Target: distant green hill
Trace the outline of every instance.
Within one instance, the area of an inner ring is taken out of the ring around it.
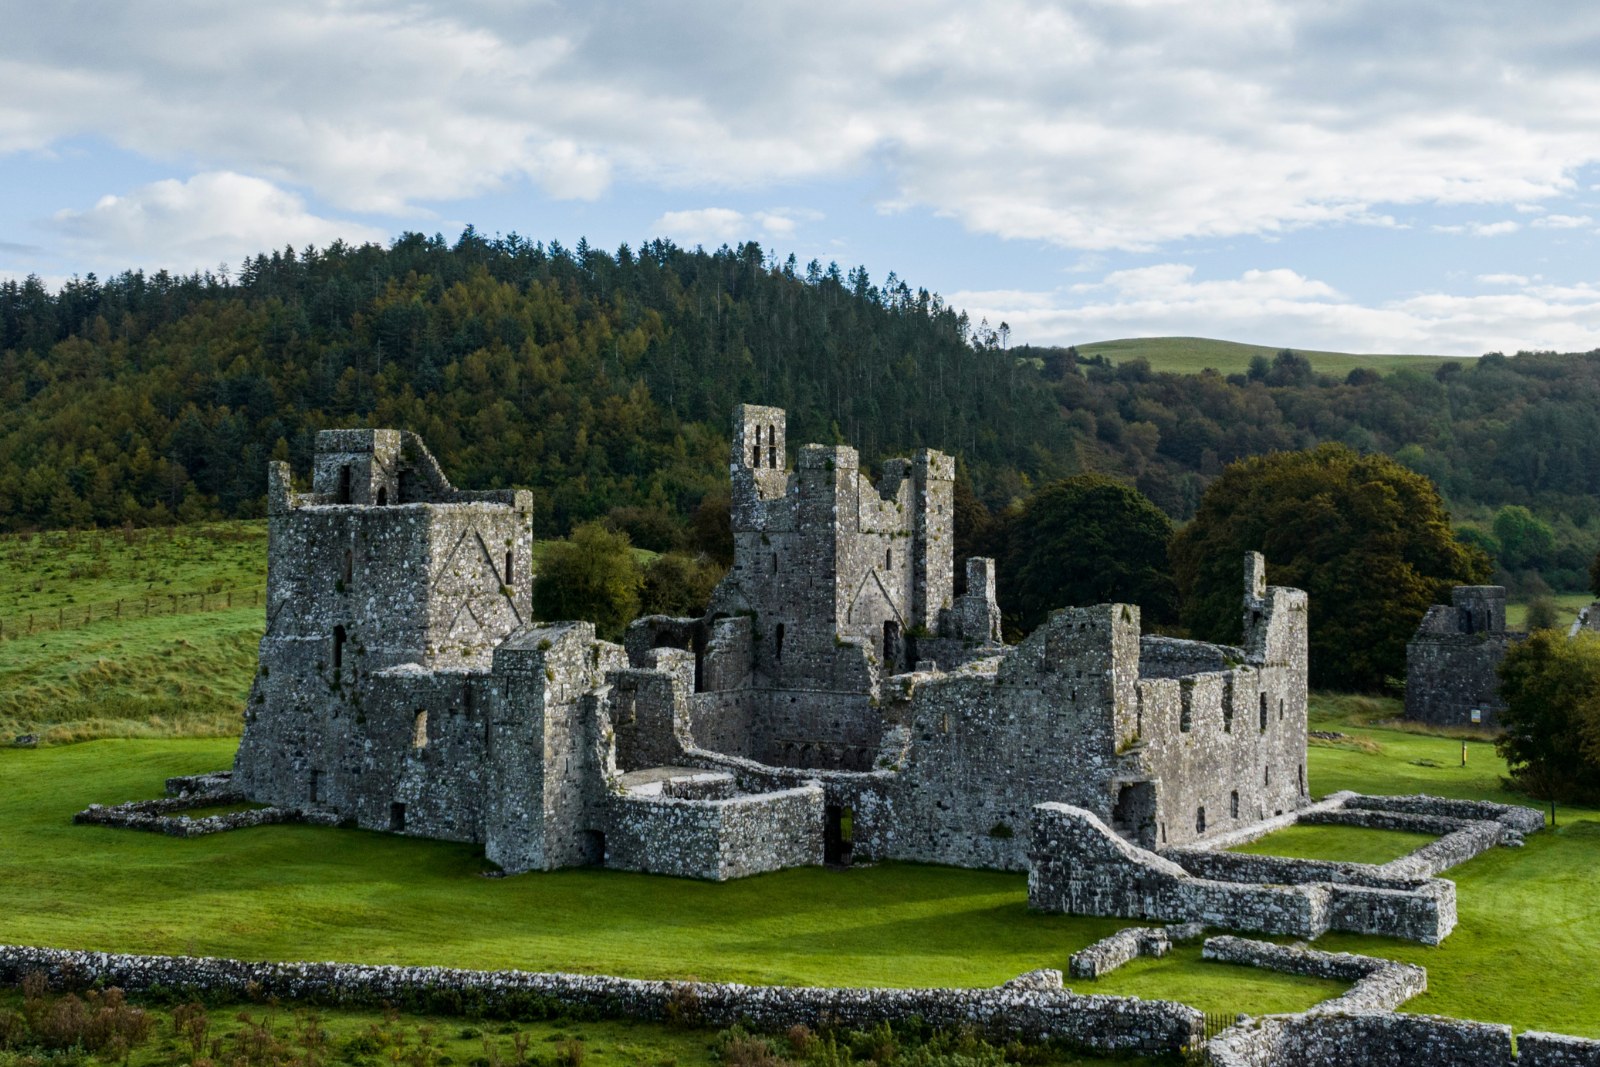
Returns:
[[[1154,370],[1178,373],[1196,373],[1208,367],[1225,374],[1246,372],[1252,358],[1258,355],[1270,358],[1287,346],[1273,347],[1194,337],[1156,337],[1111,340],[1077,345],[1077,350],[1085,357],[1101,355],[1115,363],[1143,357]],[[1292,348],[1296,353],[1308,358],[1317,372],[1342,377],[1355,367],[1368,367],[1384,373],[1405,367],[1435,368],[1446,357],[1417,354],[1354,354]]]

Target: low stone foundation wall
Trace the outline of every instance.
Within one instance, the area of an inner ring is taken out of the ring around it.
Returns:
[[[1511,1027],[1430,1016],[1385,1013],[1272,1015],[1228,1030],[1206,1044],[1207,1060],[1215,1067],[1509,1067],[1512,1063]]]
[[[1229,873],[1227,879],[1198,876],[1178,863],[1127,842],[1087,810],[1059,803],[1035,806],[1029,889],[1029,906],[1048,911],[1182,922],[1194,921],[1226,929],[1314,938],[1329,930],[1397,936],[1437,944],[1453,929],[1456,919],[1454,884],[1444,880],[1419,881],[1385,880],[1369,869],[1361,878],[1375,882],[1371,886],[1319,880],[1300,884],[1286,873],[1304,861],[1201,851],[1193,856],[1206,873]],[[1333,864],[1310,868],[1320,872]]]
[[[864,1028],[916,1018],[936,1027],[972,1026],[993,1037],[1059,1041],[1102,1051],[1159,1052],[1197,1045],[1203,1036],[1203,1017],[1196,1009],[1172,1002],[1077,994],[1061,988],[1059,972],[1034,972],[1004,987],[980,989],[903,989],[758,986],[724,983],[655,981],[572,974],[316,963],[250,963],[228,959],[125,955],[7,946],[0,947],[0,983],[15,985],[28,973],[43,973],[57,989],[104,983],[138,994],[154,989],[242,998],[274,998],[333,1006],[364,1007],[386,1005],[445,1014],[554,1014],[576,1012],[653,1021],[676,1019],[720,1028],[741,1022],[763,1030],[781,1030],[795,1024]]]
[[[1096,978],[1140,957],[1158,958],[1167,955],[1173,944],[1197,940],[1204,930],[1198,922],[1166,927],[1128,927],[1100,940],[1073,954],[1069,961],[1069,974],[1075,978]]]
[[[1321,1003],[1309,1010],[1315,1013],[1377,1011],[1390,1011],[1427,990],[1426,970],[1418,965],[1347,953],[1329,953],[1228,936],[1207,938],[1202,950],[1202,959],[1253,966],[1285,973],[1335,979],[1352,983],[1352,987],[1344,995]]]
[[[73,816],[74,823],[159,833],[169,836],[188,838],[264,825],[305,822],[320,825],[338,825],[337,815],[302,812],[270,806],[191,819],[183,812],[197,808],[246,803],[245,795],[232,792],[181,796],[109,806],[93,804]]]

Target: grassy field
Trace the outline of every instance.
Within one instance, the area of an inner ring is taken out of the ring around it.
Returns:
[[[1102,355],[1116,364],[1136,358],[1146,358],[1154,370],[1181,373],[1197,373],[1203,369],[1212,368],[1225,374],[1246,372],[1253,357],[1263,355],[1270,359],[1285,346],[1274,347],[1192,337],[1161,337],[1112,340],[1076,345],[1083,356]],[[1357,367],[1365,367],[1385,373],[1405,367],[1414,367],[1430,373],[1443,361],[1443,357],[1427,355],[1376,354],[1368,355],[1317,351],[1292,348],[1296,353],[1308,358],[1317,372],[1342,378]]]
[[[214,735],[237,733],[241,707],[253,674],[256,647],[264,624],[266,529],[263,522],[233,522],[155,530],[60,532],[0,537],[0,739],[27,731],[55,741],[91,736]]]
[[[990,985],[1040,965],[1063,969],[1071,952],[1125,924],[1120,921],[1029,913],[1020,875],[890,863],[841,873],[806,868],[719,885],[590,869],[485,880],[476,848],[355,831],[279,825],[189,841],[71,824],[68,815],[90,801],[110,802],[155,795],[164,776],[226,766],[233,746],[225,739],[109,740],[34,750],[0,750],[1,883],[7,886],[0,941],[141,951],[574,970],[643,976],[861,985]],[[1532,836],[1523,850],[1496,850],[1451,872],[1460,887],[1460,927],[1441,947],[1331,934],[1320,945],[1411,960],[1429,967],[1430,989],[1410,1009],[1600,1036],[1600,989],[1578,977],[1600,967],[1600,909],[1593,901],[1592,872],[1600,866],[1600,811],[1561,809],[1559,830]],[[1503,768],[1486,742],[1469,741],[1467,767],[1460,766],[1461,741],[1369,725],[1383,702],[1319,699],[1316,725],[1346,732],[1349,740],[1311,748],[1311,778],[1318,794],[1341,788],[1516,800],[1499,783]],[[1142,961],[1077,989],[1181,999],[1207,1010],[1257,1012],[1305,1007],[1338,986],[1203,962],[1188,948],[1166,959]]]
[[[0,536],[0,740],[33,733],[49,743],[111,737],[237,735],[263,629],[267,530],[263,520],[147,530],[66,532]],[[641,565],[656,554],[635,549]],[[536,562],[551,542],[536,542]]]
[[[1234,852],[1344,862],[1383,864],[1412,852],[1433,840],[1434,836],[1419,833],[1336,825],[1294,825],[1230,850]]]
[[[276,825],[188,840],[71,824],[70,813],[93,801],[112,802],[157,794],[163,776],[226,767],[233,743],[219,738],[162,741],[108,740],[30,750],[0,750],[0,826],[0,884],[7,886],[7,907],[0,910],[0,941],[137,951],[537,969],[777,983],[988,986],[1041,966],[1065,969],[1071,953],[1127,924],[1119,920],[1035,914],[1026,908],[1026,878],[1017,874],[893,864],[835,872],[810,867],[719,884],[585,868],[489,880],[478,848],[368,832]],[[1144,980],[1118,974],[1093,985],[1099,990],[1182,996],[1209,1011],[1291,1010],[1308,1006],[1340,988],[1335,984],[1189,960],[1153,969]]]

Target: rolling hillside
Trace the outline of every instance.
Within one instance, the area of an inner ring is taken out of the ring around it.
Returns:
[[[1077,345],[1078,352],[1084,357],[1103,356],[1116,364],[1139,357],[1148,360],[1153,370],[1160,372],[1195,373],[1206,368],[1213,368],[1224,374],[1243,373],[1248,369],[1251,359],[1259,355],[1269,359],[1286,347],[1309,359],[1316,372],[1339,377],[1360,366],[1386,373],[1404,367],[1416,367],[1430,372],[1448,357],[1417,354],[1358,354],[1309,350],[1290,346],[1273,347],[1194,337],[1153,337],[1110,340]]]

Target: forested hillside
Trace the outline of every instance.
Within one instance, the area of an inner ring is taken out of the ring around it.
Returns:
[[[1001,335],[893,275],[875,285],[865,270],[774,262],[754,243],[707,253],[658,241],[612,253],[509,238],[486,240],[469,229],[454,244],[412,233],[384,248],[343,246],[259,255],[230,277],[127,273],[109,280],[81,279],[54,294],[35,281],[0,285],[0,529],[148,523],[260,514],[267,458],[286,458],[305,471],[315,429],[339,424],[393,425],[419,431],[459,485],[534,487],[540,537],[619,508],[681,520],[725,481],[728,410],[743,399],[788,407],[791,439],[854,442],[868,463],[925,444],[957,453],[980,499],[1002,507],[1040,483],[1086,470],[1131,481],[1175,518],[1191,515],[1204,483],[1237,457],[1334,441],[1388,453],[1438,481],[1447,497],[1492,540],[1491,514],[1506,505],[1530,506],[1557,535],[1528,566],[1582,571],[1594,549],[1595,494],[1600,492],[1600,354],[1495,356],[1382,375],[1360,368],[1341,378],[1322,377],[1293,353],[1256,361],[1247,374],[1160,375],[1141,361],[1080,360],[1072,350],[1004,348]]]

